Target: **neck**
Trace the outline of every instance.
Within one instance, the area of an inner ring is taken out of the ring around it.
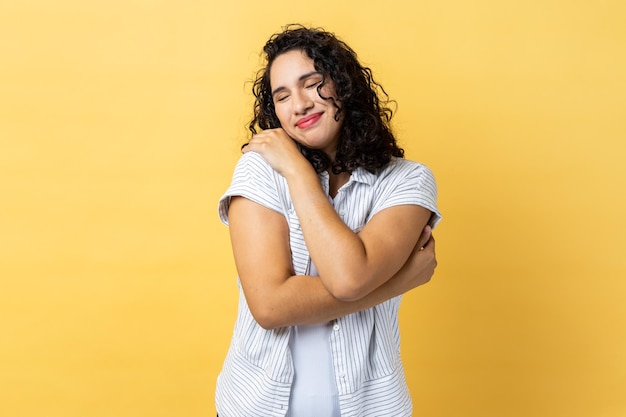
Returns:
[[[350,177],[350,172],[343,172],[338,174],[334,174],[331,170],[328,171],[329,177],[329,195],[333,198],[337,195],[338,191],[343,185],[347,183]]]

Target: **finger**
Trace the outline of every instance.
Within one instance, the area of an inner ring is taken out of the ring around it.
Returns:
[[[253,136],[252,137],[249,141],[249,142],[242,146],[242,152],[245,153],[251,151],[257,151],[257,152],[261,150],[263,145],[265,145],[267,141],[265,140],[263,135],[262,134],[257,134]]]
[[[434,254],[435,252],[435,241],[431,234],[431,237],[427,242],[420,250],[426,251],[430,252]]]
[[[426,225],[428,226],[425,226],[416,244],[416,248],[421,248],[425,246],[429,239],[430,239],[432,230],[430,226]]]

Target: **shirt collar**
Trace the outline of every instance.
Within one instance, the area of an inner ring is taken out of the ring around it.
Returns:
[[[357,167],[351,174],[347,184],[352,182],[356,182],[363,183],[369,185],[373,185],[376,180],[376,175],[361,167]],[[325,183],[328,181],[329,175],[325,170],[319,174]]]
[[[376,179],[376,175],[361,167],[357,167],[352,173],[350,179],[352,181],[363,183],[369,185],[373,185]]]

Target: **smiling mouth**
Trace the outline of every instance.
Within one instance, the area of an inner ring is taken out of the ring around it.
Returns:
[[[299,120],[296,124],[297,128],[305,129],[311,126],[317,122],[321,117],[323,113],[316,113],[309,116],[303,118]]]

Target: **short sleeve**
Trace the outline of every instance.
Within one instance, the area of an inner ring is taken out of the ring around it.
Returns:
[[[235,168],[230,186],[225,193],[220,199],[218,205],[218,212],[220,220],[228,226],[228,211],[230,203],[232,197],[238,196],[244,197],[265,207],[283,214],[284,210],[279,197],[277,182],[279,176],[263,158],[260,154],[253,152],[247,152],[241,156]]]
[[[383,209],[399,205],[418,205],[430,210],[433,214],[429,223],[434,228],[442,218],[437,205],[437,185],[432,171],[425,165],[406,160],[397,160],[384,175],[384,180],[380,183],[381,187],[378,191],[376,200],[370,217]]]

